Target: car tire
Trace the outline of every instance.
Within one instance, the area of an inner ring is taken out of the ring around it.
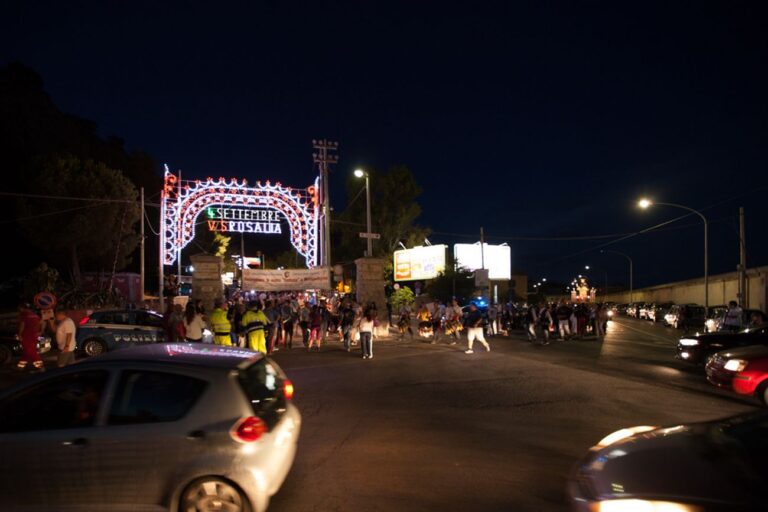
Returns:
[[[8,346],[4,345],[0,345],[0,365],[4,365],[9,364],[12,360],[13,356],[13,352]]]
[[[199,478],[190,483],[181,494],[179,502],[179,512],[210,512],[222,510],[234,512],[250,512],[251,508],[247,499],[241,491],[234,484],[223,479],[211,476]]]
[[[88,338],[83,342],[82,347],[82,351],[86,356],[90,357],[94,357],[103,354],[107,352],[107,348],[106,344],[103,340],[96,338]]]
[[[763,404],[763,405],[768,406],[768,381],[765,381],[759,385],[756,394]]]

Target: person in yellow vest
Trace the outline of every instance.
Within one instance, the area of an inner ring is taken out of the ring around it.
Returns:
[[[243,315],[241,323],[244,329],[248,346],[251,350],[258,351],[264,354],[267,353],[265,330],[268,320],[261,308],[259,302],[253,302],[249,304],[248,311]]]
[[[231,336],[231,324],[227,316],[228,303],[220,299],[216,299],[214,304],[215,308],[210,316],[210,323],[211,327],[214,332],[214,343],[219,345],[230,346],[232,345]]]

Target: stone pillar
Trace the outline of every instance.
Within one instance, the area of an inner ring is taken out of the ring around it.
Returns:
[[[190,259],[194,268],[192,283],[192,292],[191,299],[196,300],[200,299],[208,312],[212,311],[215,298],[223,298],[223,288],[221,276],[222,260],[219,256],[203,254],[197,255],[193,255]]]
[[[378,313],[379,326],[376,332],[377,337],[389,337],[389,321],[387,316],[384,271],[384,260],[377,258],[360,258],[355,260],[356,266],[356,275],[357,297],[358,302],[364,306],[372,302],[375,303]]]

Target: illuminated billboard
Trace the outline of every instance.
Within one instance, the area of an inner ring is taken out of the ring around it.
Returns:
[[[410,249],[394,251],[394,272],[396,281],[404,281],[432,279],[445,270],[446,262],[446,252],[447,246],[443,245],[435,245],[433,246],[417,247]]]
[[[509,246],[505,245],[494,245],[484,244],[482,255],[481,252],[480,242],[473,244],[454,244],[454,254],[457,265],[472,271],[483,268],[482,262],[484,259],[484,268],[489,269],[489,280],[511,280],[511,251]]]

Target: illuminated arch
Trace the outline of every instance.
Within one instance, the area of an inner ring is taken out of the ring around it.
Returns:
[[[179,252],[194,239],[197,217],[210,206],[245,207],[268,209],[280,212],[287,220],[290,233],[290,240],[295,249],[306,259],[307,266],[311,268],[318,265],[318,221],[320,213],[318,190],[318,177],[313,185],[305,189],[296,189],[285,187],[279,182],[272,184],[268,180],[264,184],[257,182],[255,187],[249,187],[245,180],[239,181],[235,179],[226,180],[225,178],[188,181],[183,182],[166,167],[161,202],[161,212],[162,224],[161,237],[162,257],[165,264],[170,265],[176,262]]]

